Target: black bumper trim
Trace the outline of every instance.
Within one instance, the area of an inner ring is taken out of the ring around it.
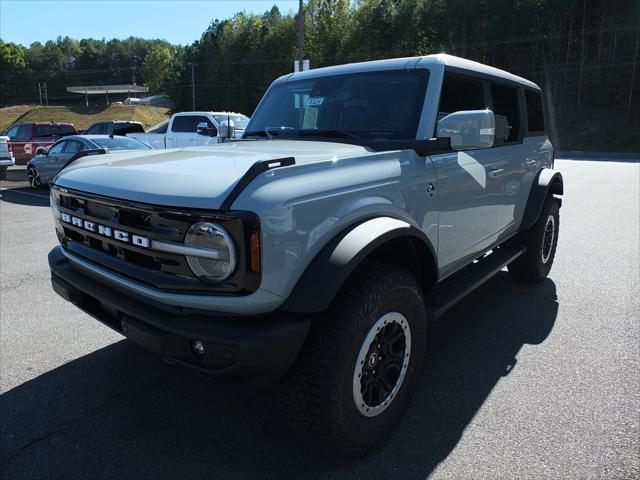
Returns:
[[[271,383],[278,380],[290,366],[304,343],[310,326],[311,320],[281,312],[268,315],[247,317],[218,314],[197,314],[177,309],[178,314],[159,309],[149,305],[131,295],[109,287],[72,267],[71,262],[63,254],[60,247],[56,247],[49,254],[52,286],[55,292],[101,322],[149,350],[180,363],[211,374],[228,376],[255,383]],[[191,349],[191,340],[201,340],[205,347],[205,354],[201,357],[196,356]]]

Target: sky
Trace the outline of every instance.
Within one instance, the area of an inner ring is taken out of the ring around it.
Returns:
[[[199,39],[212,20],[229,18],[239,11],[262,14],[276,4],[282,13],[297,12],[299,0],[246,0],[242,1],[220,0],[68,0],[64,1],[48,0],[0,0],[0,37],[3,41],[17,43],[27,46],[36,41],[54,40],[59,36],[67,36],[78,39],[85,38],[107,39],[117,38],[121,39],[133,36],[149,39],[161,38],[175,44],[187,45]]]

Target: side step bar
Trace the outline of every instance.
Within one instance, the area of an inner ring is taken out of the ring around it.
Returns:
[[[439,284],[427,298],[427,310],[430,320],[435,320],[442,316],[446,311],[513,261],[525,252],[525,247],[499,247],[492,252],[456,273]]]

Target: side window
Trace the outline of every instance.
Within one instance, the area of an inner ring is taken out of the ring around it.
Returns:
[[[99,133],[100,123],[98,123],[90,126],[90,128],[84,133],[87,134],[97,134]]]
[[[109,124],[105,122],[101,122],[93,126],[92,133],[102,135],[109,134]]]
[[[60,127],[62,136],[73,135],[77,133],[75,129],[72,125],[61,125]]]
[[[491,84],[492,100],[492,109],[496,118],[496,144],[511,142],[516,141],[520,138],[521,124],[519,109],[518,92],[517,88],[503,85]]]
[[[190,126],[194,125],[193,116],[178,116],[174,118],[170,131],[180,133],[196,131]]]
[[[7,131],[6,136],[12,138],[16,137],[18,132],[19,126],[14,126]]]
[[[31,139],[32,126],[30,125],[21,125],[18,130],[17,136],[17,140],[27,140]]]
[[[83,149],[83,145],[80,142],[76,141],[68,141],[62,143],[66,143],[66,147],[64,149],[64,153],[76,153]]]
[[[445,73],[438,111],[438,120],[446,115],[457,111],[476,110],[483,110],[487,108],[487,102],[485,98],[483,81],[451,75]]]
[[[62,141],[53,145],[49,150],[48,152],[50,155],[62,153],[65,148],[67,142],[66,141]]]
[[[197,131],[197,125],[200,123],[207,123],[207,127],[211,129],[212,127],[216,132],[216,136],[217,134],[217,130],[215,126],[208,117],[202,116],[195,116],[193,117],[194,119],[193,132]]]
[[[542,100],[540,93],[527,90],[525,92],[526,107],[527,109],[528,131],[532,132],[545,132],[545,125]]]

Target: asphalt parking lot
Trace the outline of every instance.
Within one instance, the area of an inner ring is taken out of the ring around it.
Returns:
[[[556,263],[548,280],[531,288],[514,284],[504,271],[452,310],[430,330],[427,367],[411,407],[393,437],[379,450],[356,462],[338,463],[306,451],[280,427],[270,391],[243,388],[163,363],[58,298],[50,288],[47,253],[56,243],[46,194],[14,188],[0,191],[0,472],[3,479],[32,478],[380,478],[416,479],[541,478],[640,478],[640,162],[560,160],[556,163],[566,180]]]

